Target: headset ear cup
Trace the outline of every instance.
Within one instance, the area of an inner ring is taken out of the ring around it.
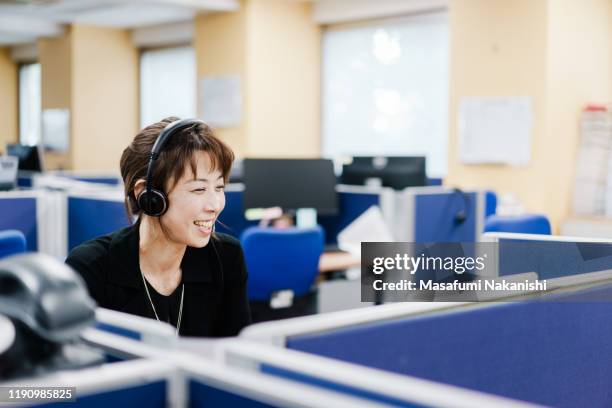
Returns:
[[[465,222],[467,218],[466,212],[462,210],[455,214],[455,223],[457,224],[461,224]]]
[[[168,206],[168,202],[165,193],[161,191],[156,189],[151,189],[149,192],[145,189],[139,194],[138,199],[138,205],[146,215],[157,217],[162,216],[167,210]]]

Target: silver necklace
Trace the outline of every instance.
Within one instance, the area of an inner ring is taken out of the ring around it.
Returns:
[[[177,322],[175,335],[178,337],[180,328],[183,310],[184,290],[184,282],[182,285],[182,290],[180,304],[178,317]],[[155,307],[149,292],[143,272],[141,270],[141,275],[147,296],[149,300],[155,315],[156,319],[161,322],[156,311]]]

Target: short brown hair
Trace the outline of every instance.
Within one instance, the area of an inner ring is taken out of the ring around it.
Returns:
[[[194,153],[198,151],[208,152],[211,162],[212,170],[219,170],[225,182],[227,183],[234,158],[234,153],[228,146],[215,136],[213,129],[205,124],[196,124],[180,131],[167,140],[163,146],[155,165],[151,180],[152,188],[160,189],[168,193],[183,175],[189,165],[195,178],[197,165]],[[120,169],[124,184],[126,212],[131,216],[140,216],[141,210],[138,206],[134,191],[136,182],[141,179],[146,179],[146,175],[151,151],[156,140],[163,129],[169,124],[180,119],[176,117],[168,117],[159,122],[150,125],[141,130],[122,154],[120,162]]]

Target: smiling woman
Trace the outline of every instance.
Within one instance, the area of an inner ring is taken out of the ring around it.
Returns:
[[[143,129],[123,152],[120,165],[125,187],[126,211],[137,219],[134,225],[105,236],[87,242],[74,249],[66,260],[84,279],[92,296],[99,306],[164,321],[176,327],[177,334],[188,336],[234,336],[251,321],[246,290],[247,274],[242,251],[238,241],[232,237],[214,232],[214,224],[225,205],[224,185],[227,181],[234,155],[230,148],[217,138],[210,127],[198,120],[181,120],[171,117]]]

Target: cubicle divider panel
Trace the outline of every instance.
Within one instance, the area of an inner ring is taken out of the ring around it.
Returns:
[[[426,407],[441,406],[467,407],[482,406],[509,407],[525,406],[517,401],[422,379],[393,373],[327,358],[248,341],[241,340],[224,342],[218,349],[218,353],[226,364],[248,370],[267,374],[365,399],[377,403],[400,407]]]
[[[607,323],[612,313],[612,283],[597,288],[559,295],[550,295],[537,300],[488,305],[427,316],[375,323],[318,333],[290,337],[286,340],[288,348],[421,378],[550,406],[608,406],[612,404],[612,380],[608,377],[609,365],[612,360],[612,326]]]
[[[414,195],[414,242],[473,242],[477,240],[477,227],[479,223],[478,218],[483,216],[478,212],[478,194],[474,192],[459,192],[446,190],[445,192],[435,193],[419,193]]]
[[[234,237],[239,239],[243,231],[250,226],[255,226],[259,223],[255,221],[250,221],[245,218],[243,204],[243,196],[244,186],[241,184],[229,184],[226,188],[225,196],[226,200],[225,208],[224,209],[219,216],[216,226],[216,231],[234,236]]]
[[[47,171],[40,174],[50,176],[61,177],[73,180],[96,184],[100,184],[106,186],[118,186],[122,184],[122,179],[120,175],[112,172],[88,171],[77,171],[60,170],[56,171]]]
[[[228,391],[200,382],[194,380],[190,380],[188,385],[189,391],[189,401],[190,407],[234,407],[238,408],[241,407],[249,408],[274,407],[274,405],[249,398],[245,396]]]
[[[37,216],[38,200],[38,194],[29,192],[28,193],[10,192],[0,193],[0,211],[3,215],[0,218],[0,230],[13,229],[19,230],[24,234],[26,239],[27,251],[36,251],[39,249],[38,234],[39,229]]]
[[[347,186],[339,185],[336,189],[338,193],[338,213],[334,215],[318,215],[318,222],[325,230],[327,244],[335,244],[338,233],[373,205],[380,206],[385,216],[390,213],[389,208],[392,201],[386,198],[390,189],[382,188],[375,188],[364,186]],[[238,238],[246,228],[257,225],[258,221],[249,221],[244,217],[243,196],[244,186],[240,184],[229,184],[226,189],[226,205],[219,217],[219,221],[216,226],[216,231],[228,234]]]
[[[131,407],[167,408],[167,394],[166,390],[167,386],[165,381],[157,381],[155,382],[120,389],[110,390],[106,392],[89,395],[79,396],[74,402],[66,403],[68,407],[85,408]],[[51,404],[36,405],[37,408],[50,407],[49,408],[63,405],[65,403],[49,403]]]
[[[66,195],[63,191],[42,190],[36,192],[37,196],[38,253],[40,252],[51,255],[63,261],[67,254],[67,216]]]
[[[295,370],[264,363],[260,365],[260,372],[299,382],[331,390],[345,394],[352,395],[396,407],[411,408],[425,408],[429,406],[410,402],[397,398],[392,395],[385,395],[385,393],[375,392],[358,387],[340,383],[329,379],[323,379],[314,375],[306,374]]]
[[[529,272],[536,272],[539,279],[551,279],[603,271],[612,270],[612,243],[598,242],[580,242],[545,240],[531,240],[509,239],[505,238],[498,241],[499,276],[506,276]]]
[[[86,241],[130,225],[130,222],[126,213],[123,201],[121,197],[101,196],[69,195],[67,200],[68,216],[68,251]]]
[[[334,215],[318,215],[318,223],[323,227],[325,234],[326,244],[333,244],[337,243],[337,237],[340,232],[352,222],[372,206],[380,206],[384,216],[387,212],[385,206],[384,192],[390,189],[366,187],[367,186],[348,186],[340,185],[336,188],[338,195],[338,213]]]
[[[35,407],[54,407],[58,406],[85,407],[131,407],[135,406],[148,407],[160,407],[175,406],[180,400],[173,400],[176,391],[174,379],[179,373],[173,366],[159,361],[147,360],[142,359],[108,364],[96,367],[90,367],[75,371],[67,370],[41,375],[31,378],[15,380],[11,382],[0,382],[0,386],[39,387],[73,387],[75,398],[70,402],[35,403]]]

